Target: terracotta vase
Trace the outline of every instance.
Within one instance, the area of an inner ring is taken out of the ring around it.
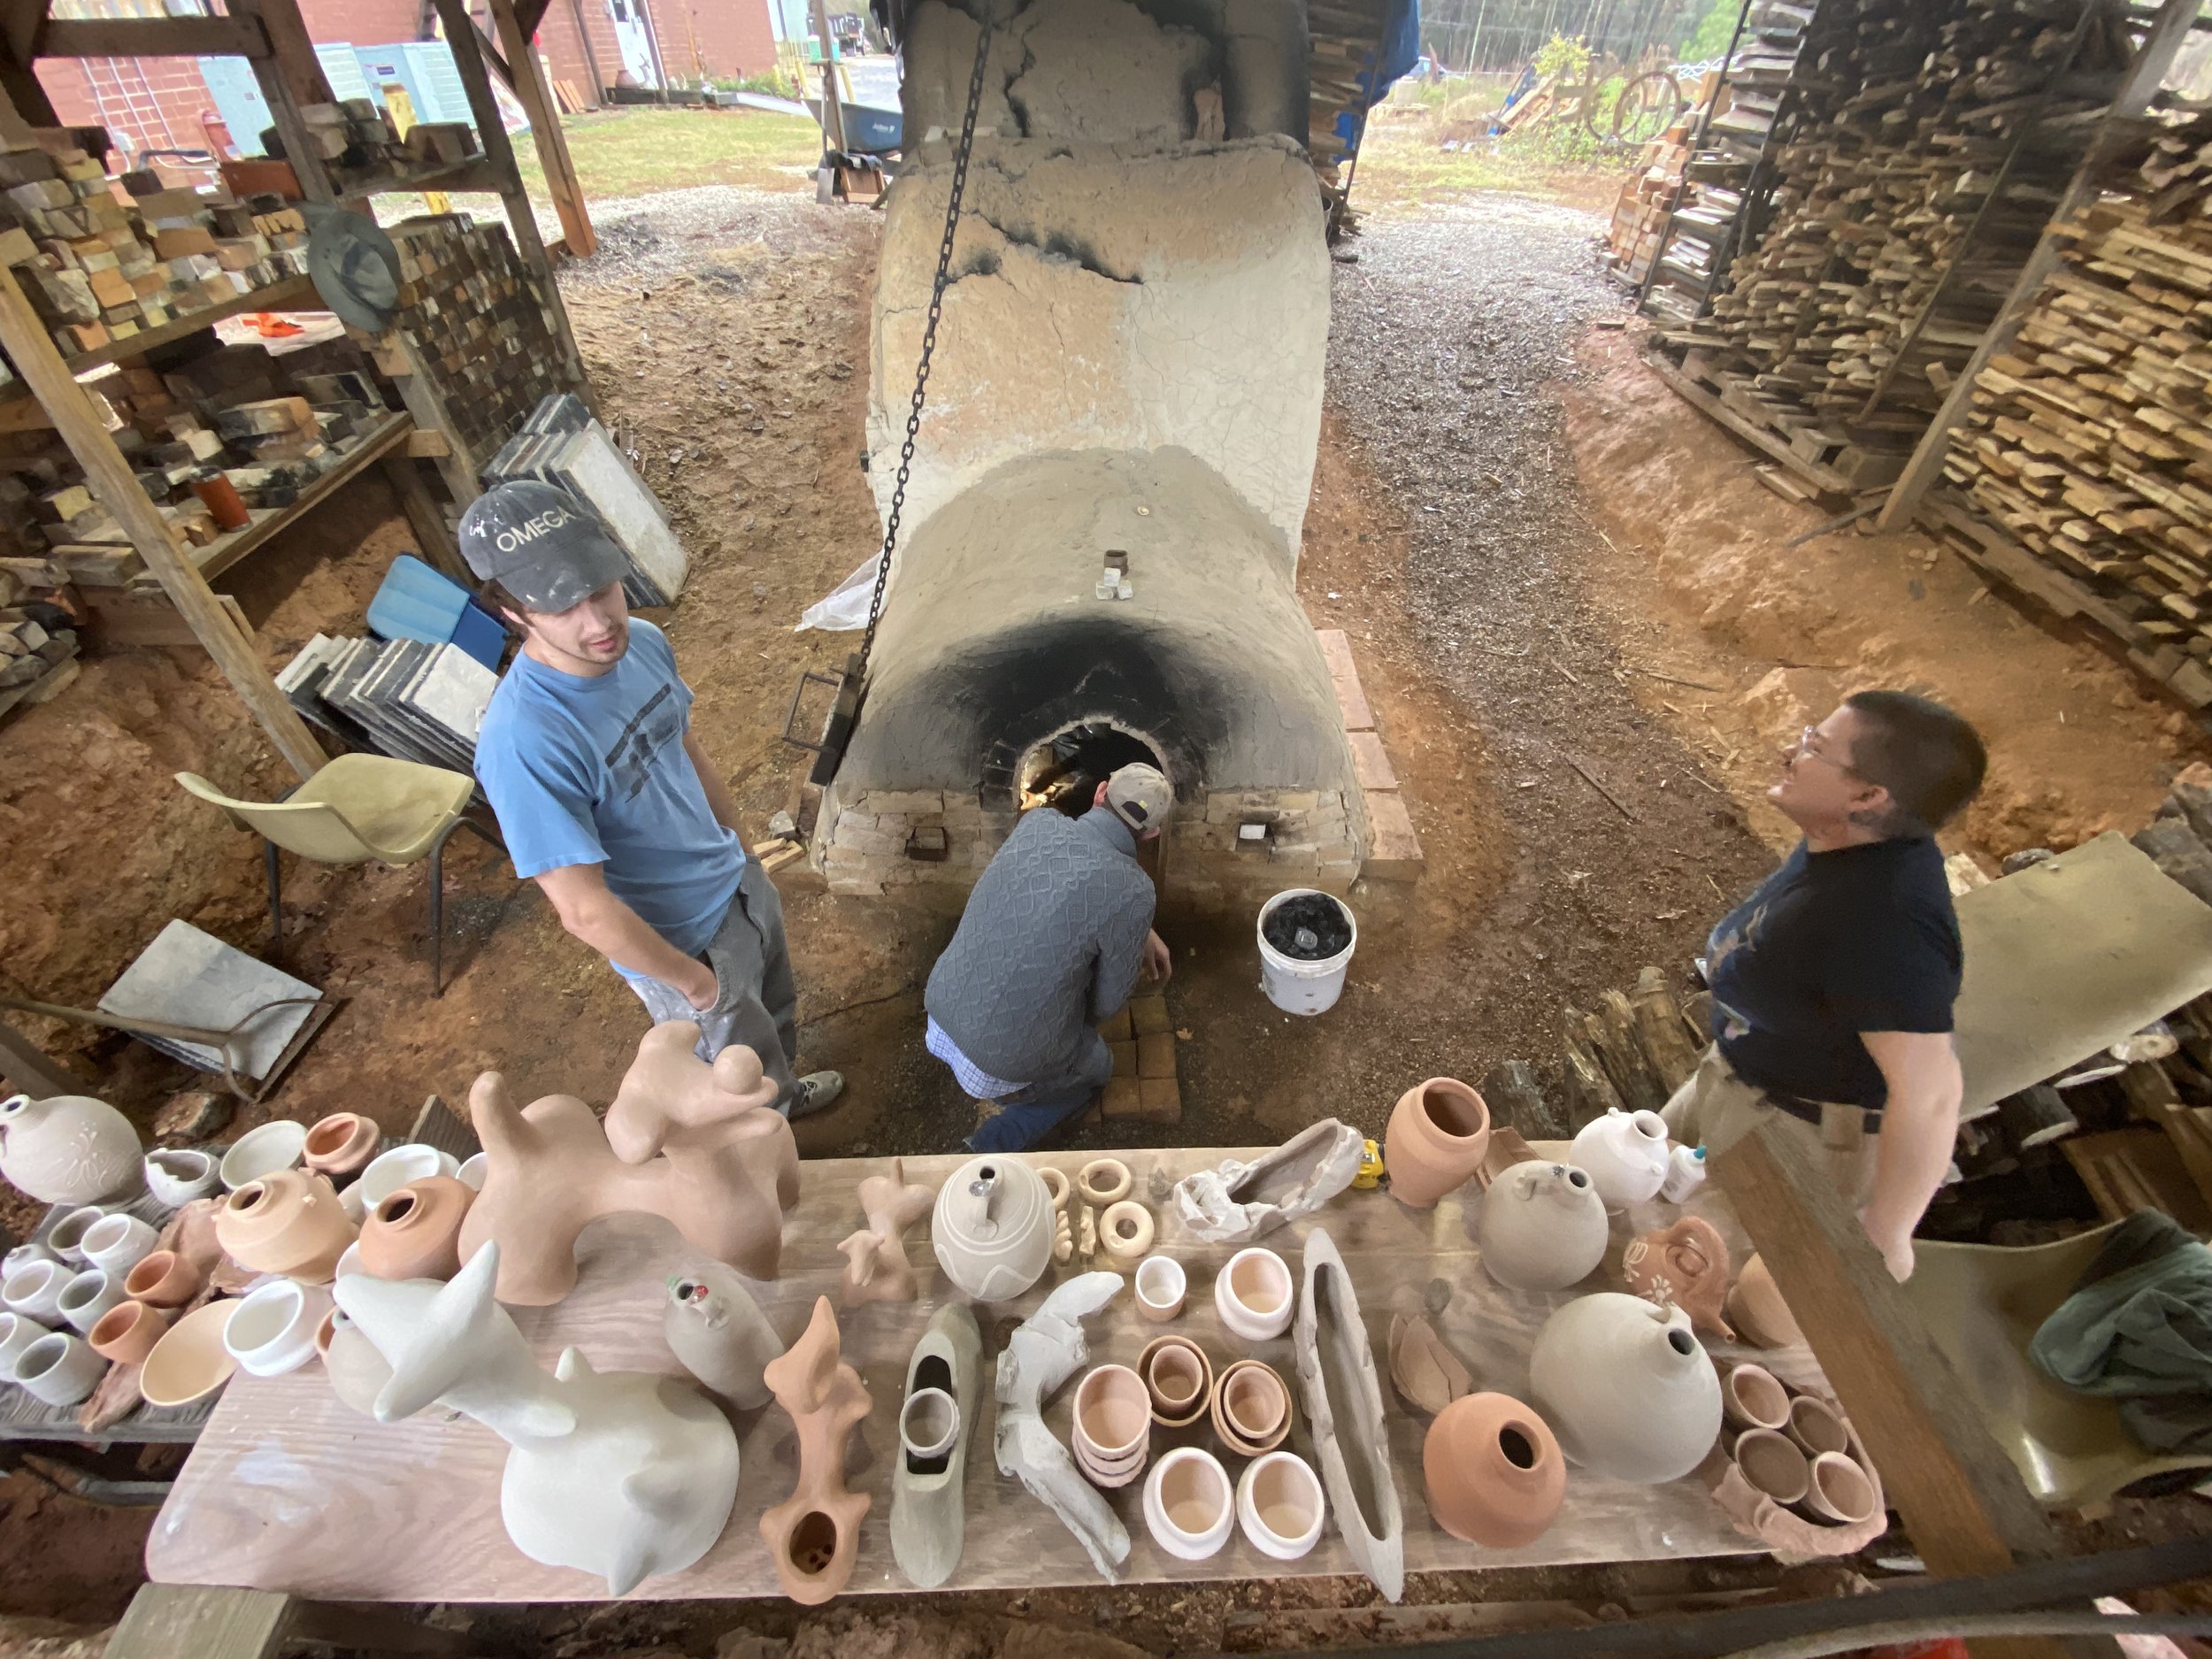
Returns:
[[[95,1351],[115,1364],[141,1364],[170,1325],[168,1313],[140,1301],[125,1301],[110,1309],[91,1329],[87,1340]]]
[[[846,1586],[856,1562],[861,1521],[872,1505],[870,1495],[846,1489],[844,1465],[847,1436],[872,1409],[872,1397],[854,1367],[841,1361],[841,1341],[834,1310],[828,1298],[820,1297],[806,1330],[785,1354],[767,1366],[764,1376],[779,1405],[792,1417],[797,1432],[798,1479],[793,1496],[766,1510],[758,1523],[786,1595],[805,1606],[830,1600]]]
[[[840,1283],[840,1302],[846,1308],[873,1302],[911,1302],[918,1295],[918,1280],[907,1257],[902,1236],[908,1228],[930,1212],[936,1194],[929,1187],[905,1183],[902,1159],[894,1158],[890,1177],[872,1176],[862,1180],[857,1193],[867,1225],[846,1238],[838,1247],[848,1261]]]
[[[1755,1254],[1747,1260],[1724,1304],[1726,1315],[1744,1340],[1758,1348],[1771,1348],[1802,1344],[1804,1335],[1760,1256]]]
[[[1654,1111],[1628,1112],[1616,1107],[1586,1125],[1575,1135],[1570,1153],[1571,1162],[1589,1173],[1607,1210],[1617,1210],[1653,1199],[1659,1193],[1669,1170],[1669,1138],[1663,1120]]]
[[[324,1117],[310,1128],[303,1146],[305,1166],[334,1179],[359,1172],[378,1154],[383,1136],[376,1122],[360,1114],[342,1112]]]
[[[955,1285],[978,1302],[1010,1300],[1030,1288],[1042,1274],[1053,1251],[1056,1210],[1045,1183],[1033,1169],[1015,1157],[994,1155],[973,1158],[956,1170],[937,1194],[932,1221],[932,1242],[940,1264]]]
[[[223,1249],[238,1265],[254,1272],[275,1273],[312,1283],[327,1283],[334,1277],[337,1260],[357,1236],[326,1177],[298,1170],[281,1170],[231,1192],[217,1218],[217,1233]]]
[[[458,1245],[462,1225],[476,1194],[457,1178],[430,1177],[412,1182],[387,1196],[371,1210],[359,1233],[360,1270],[383,1279],[449,1279],[461,1266]]]
[[[782,1211],[797,1202],[799,1177],[795,1144],[753,1051],[741,1044],[724,1049],[710,1067],[694,1053],[699,1028],[687,1020],[655,1025],[643,1038],[603,1122],[578,1097],[551,1094],[517,1110],[499,1073],[480,1075],[471,1092],[471,1114],[489,1164],[482,1189],[464,1217],[458,1252],[465,1263],[489,1240],[501,1244],[500,1302],[515,1306],[548,1306],[567,1294],[576,1283],[575,1241],[586,1225],[601,1216],[634,1210],[662,1215],[700,1252],[757,1279],[774,1279],[780,1271]]]
[[[1714,1363],[1692,1335],[1687,1315],[1621,1293],[1602,1292],[1579,1297],[1554,1312],[1538,1336],[1529,1361],[1532,1402],[1552,1427],[1566,1456],[1601,1476],[1645,1485],[1681,1479],[1697,1466],[1715,1443],[1722,1424],[1721,1390]]]
[[[1638,1236],[1628,1246],[1623,1259],[1624,1278],[1632,1292],[1660,1306],[1678,1306],[1689,1314],[1694,1325],[1729,1341],[1736,1334],[1722,1314],[1729,1286],[1730,1261],[1726,1243],[1716,1227],[1701,1217],[1684,1216],[1667,1227]]]
[[[1490,1138],[1489,1114],[1482,1096],[1466,1084],[1448,1078],[1433,1078],[1409,1090],[1397,1101],[1386,1126],[1384,1156],[1394,1197],[1416,1208],[1427,1208],[1474,1176],[1483,1163]]]
[[[764,1368],[785,1351],[784,1345],[743,1279],[721,1263],[711,1263],[669,1280],[669,1302],[664,1315],[664,1334],[677,1359],[707,1388],[742,1411],[764,1406],[772,1395],[764,1378]]]
[[[38,1101],[19,1094],[0,1100],[0,1175],[32,1198],[49,1204],[84,1204],[137,1189],[142,1181],[142,1150],[136,1130],[119,1110],[91,1096],[59,1095]]]
[[[1454,1400],[1433,1421],[1424,1442],[1423,1469],[1431,1514],[1453,1536],[1492,1548],[1516,1548],[1532,1543],[1549,1528],[1564,1497],[1566,1464],[1555,1438],[1540,1417],[1523,1402],[1499,1393],[1479,1393]]]
[[[1522,1163],[1509,1167],[1493,1180],[1481,1202],[1475,1231],[1481,1263],[1493,1279],[1511,1288],[1535,1291],[1557,1291],[1579,1282],[1600,1266],[1609,1244],[1609,1228],[1604,1204],[1589,1173],[1576,1166],[1555,1163]]]

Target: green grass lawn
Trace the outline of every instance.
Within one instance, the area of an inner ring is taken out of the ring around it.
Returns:
[[[810,119],[765,111],[635,108],[565,118],[563,125],[572,162],[587,199],[626,197],[710,184],[813,191],[812,170],[821,153],[820,131]],[[525,140],[516,146],[521,173],[534,198],[547,199],[534,146]]]

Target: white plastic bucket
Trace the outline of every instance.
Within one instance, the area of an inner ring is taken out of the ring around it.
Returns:
[[[1340,953],[1322,961],[1302,961],[1283,955],[1269,944],[1264,933],[1265,922],[1276,908],[1291,899],[1318,893],[1318,889],[1294,888],[1277,894],[1265,903],[1259,913],[1256,929],[1263,974],[1261,987],[1272,1004],[1289,1014],[1316,1016],[1333,1007],[1340,997],[1357,941],[1357,922],[1348,907],[1337,901],[1352,931],[1351,941]]]

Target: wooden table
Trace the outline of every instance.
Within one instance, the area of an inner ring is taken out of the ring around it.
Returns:
[[[426,1416],[386,1426],[348,1409],[313,1364],[278,1379],[234,1379],[204,1432],[149,1538],[147,1568],[156,1584],[242,1586],[325,1600],[480,1602],[605,1599],[601,1581],[524,1558],[504,1536],[496,1503],[506,1447],[472,1420]],[[1419,1469],[1426,1422],[1389,1392],[1385,1347],[1392,1311],[1419,1311],[1432,1279],[1451,1288],[1438,1327],[1484,1387],[1525,1394],[1528,1349],[1545,1317],[1571,1296],[1502,1290],[1478,1265],[1470,1230],[1477,1194],[1472,1187],[1421,1213],[1379,1192],[1346,1192],[1317,1216],[1264,1239],[1298,1271],[1302,1236],[1317,1221],[1342,1249],[1384,1379],[1393,1461],[1406,1519],[1406,1567],[1416,1571],[1738,1555],[1757,1550],[1694,1479],[1650,1488],[1572,1474],[1560,1518],[1537,1543],[1516,1551],[1485,1550],[1451,1538],[1429,1520]],[[545,1363],[573,1343],[599,1368],[679,1371],[661,1334],[665,1281],[695,1259],[670,1225],[656,1217],[625,1217],[597,1224],[580,1240],[580,1288],[555,1308],[518,1310],[517,1322]],[[986,1338],[984,1404],[967,1464],[965,1548],[951,1589],[1098,1583],[1082,1548],[1043,1505],[995,1471],[989,1369],[1007,1334],[1065,1269],[1017,1302],[980,1310]],[[859,1368],[875,1403],[848,1457],[849,1484],[874,1495],[848,1594],[909,1590],[888,1548],[889,1487],[907,1359],[937,1302],[953,1291],[934,1262],[925,1225],[908,1234],[909,1255],[925,1279],[923,1302],[866,1306],[840,1315],[846,1357]],[[1182,1175],[1249,1148],[1121,1152],[1161,1228],[1156,1244],[1190,1269],[1189,1307],[1172,1325],[1147,1325],[1125,1293],[1087,1324],[1092,1363],[1133,1361],[1145,1341],[1165,1331],[1194,1335],[1219,1365],[1248,1351],[1294,1379],[1289,1337],[1248,1346],[1224,1338],[1211,1302],[1213,1275],[1232,1251],[1193,1241],[1155,1195]],[[757,1520],[795,1484],[791,1422],[774,1405],[735,1417],[742,1445],[740,1489],[728,1528],[708,1555],[684,1572],[648,1579],[634,1594],[656,1599],[754,1596],[779,1593]],[[783,1279],[762,1288],[761,1302],[787,1340],[802,1330],[817,1294],[833,1294],[842,1262],[833,1245],[861,1224],[856,1186],[890,1160],[848,1159],[803,1164],[802,1204],[786,1217]],[[1268,1562],[1239,1535],[1209,1562],[1179,1562],[1153,1546],[1141,1521],[1141,1483],[1107,1495],[1132,1534],[1125,1582],[1342,1574],[1354,1571],[1333,1521],[1310,1555],[1293,1564]],[[1614,1253],[1587,1288],[1618,1287],[1617,1253],[1631,1234],[1677,1213],[1655,1203],[1615,1222]],[[1724,1201],[1708,1185],[1690,1207],[1717,1223],[1740,1257],[1748,1247]],[[1808,1349],[1759,1357],[1798,1383],[1822,1386]],[[908,1179],[939,1186],[962,1158],[907,1158]],[[1203,1430],[1155,1433],[1155,1456],[1172,1443],[1213,1444]],[[1048,1409],[1047,1421],[1065,1439],[1073,1380]],[[1086,1155],[1046,1153],[1029,1159],[1076,1173]],[[1310,1441],[1301,1409],[1289,1447],[1311,1459]]]

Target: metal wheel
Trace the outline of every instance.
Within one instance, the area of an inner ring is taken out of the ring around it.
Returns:
[[[1658,68],[1627,81],[1612,106],[1609,133],[1599,133],[1594,99],[1588,123],[1593,134],[1623,146],[1640,145],[1663,134],[1680,116],[1687,103],[1671,72]]]

